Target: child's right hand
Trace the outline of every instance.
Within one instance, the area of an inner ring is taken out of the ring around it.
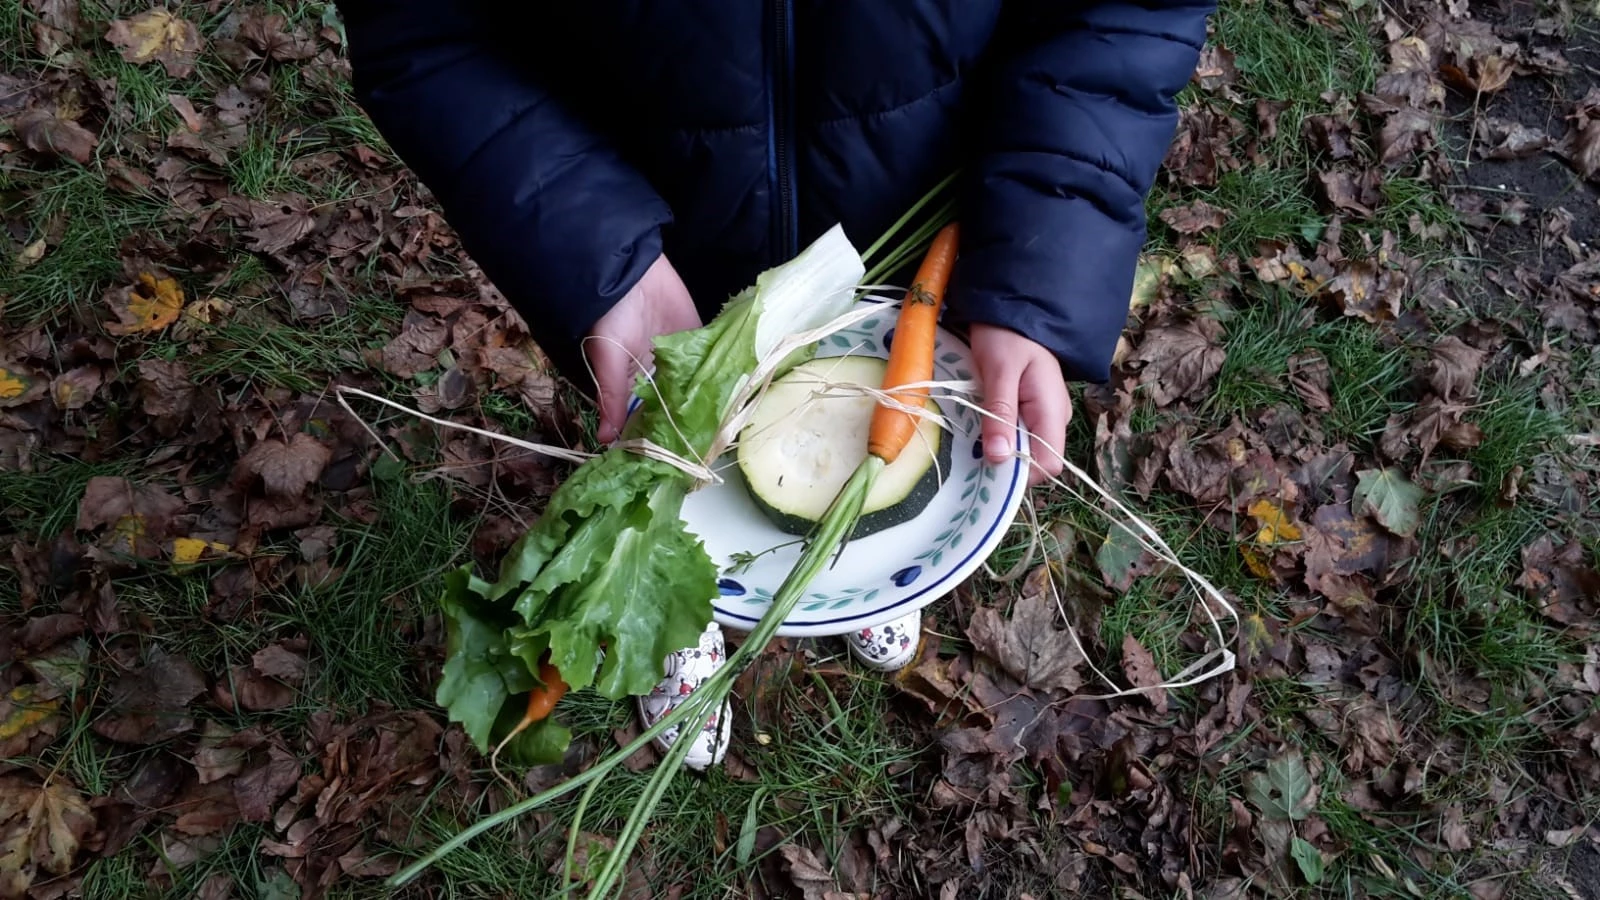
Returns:
[[[650,267],[635,286],[594,325],[583,347],[595,377],[600,418],[597,437],[604,444],[616,439],[624,422],[635,375],[652,365],[652,341],[659,335],[700,327],[703,323],[686,286],[663,254]]]

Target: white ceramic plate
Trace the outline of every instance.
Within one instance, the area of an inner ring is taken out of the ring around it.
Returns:
[[[944,597],[980,567],[1004,538],[1025,495],[1026,463],[1018,459],[995,467],[984,463],[981,451],[981,417],[972,410],[946,399],[940,406],[952,429],[951,468],[938,493],[915,519],[849,542],[841,556],[817,577],[778,634],[793,636],[832,636],[870,627],[904,616]],[[715,466],[724,480],[689,495],[681,513],[691,533],[698,535],[721,573],[713,618],[726,627],[746,632],[755,626],[799,556],[798,537],[778,530],[752,503],[730,453]],[[882,312],[828,338],[817,353],[823,357],[858,354],[886,357],[898,309],[887,304]],[[969,380],[975,377],[970,350],[960,339],[940,328],[935,353],[935,379]],[[762,554],[755,561],[736,568],[735,561],[748,554]],[[1016,447],[1027,450],[1027,433],[1018,428]]]

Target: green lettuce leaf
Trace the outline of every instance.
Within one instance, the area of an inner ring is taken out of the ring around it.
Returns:
[[[445,592],[441,602],[445,615],[447,656],[434,701],[448,710],[451,721],[458,722],[480,751],[491,745],[491,731],[510,695],[531,691],[536,681],[525,663],[513,653],[507,630],[514,622],[507,616],[483,605],[478,596],[487,584],[463,568],[445,574]]]

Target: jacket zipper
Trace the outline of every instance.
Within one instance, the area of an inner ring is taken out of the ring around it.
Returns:
[[[794,121],[794,48],[792,0],[773,0],[773,65],[769,77],[769,164],[773,192],[776,197],[775,220],[776,248],[781,258],[775,262],[787,261],[798,254],[798,223],[795,205],[794,166],[792,151]]]

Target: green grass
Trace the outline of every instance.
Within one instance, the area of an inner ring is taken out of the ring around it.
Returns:
[[[1224,422],[1228,416],[1247,416],[1282,403],[1318,422],[1331,438],[1349,440],[1357,450],[1375,447],[1391,417],[1410,408],[1409,393],[1415,359],[1412,351],[1386,340],[1382,332],[1358,320],[1325,316],[1307,302],[1285,289],[1267,286],[1257,289],[1253,284],[1245,302],[1227,318],[1223,346],[1226,353],[1215,387],[1200,406],[1202,411]],[[1296,392],[1291,383],[1290,360],[1300,354],[1314,354],[1326,363],[1329,374],[1326,387],[1331,409],[1325,412],[1311,408]]]

